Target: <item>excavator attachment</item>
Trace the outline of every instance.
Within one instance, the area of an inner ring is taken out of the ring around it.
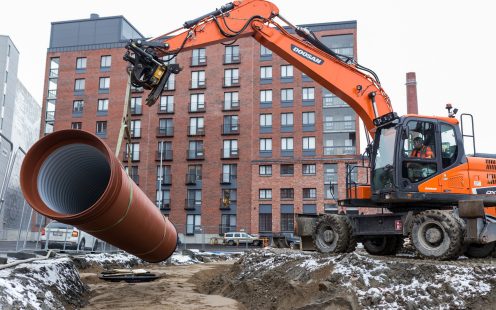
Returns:
[[[158,49],[167,49],[167,45],[162,43],[152,42],[147,42],[140,40],[130,40],[126,46],[127,51],[123,58],[131,64],[130,72],[131,76],[131,84],[135,87],[150,90],[150,92],[146,100],[147,106],[152,106],[160,96],[171,74],[176,74],[180,72],[180,67],[176,64],[166,64],[165,61],[157,56],[155,50]]]

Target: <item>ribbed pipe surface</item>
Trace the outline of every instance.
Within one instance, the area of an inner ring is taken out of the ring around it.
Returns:
[[[39,140],[27,153],[21,168],[21,187],[27,201],[36,211],[52,219],[72,225],[149,262],[157,262],[167,259],[173,252],[176,246],[177,234],[173,225],[160,212],[154,204],[126,174],[122,166],[102,140],[90,133],[79,130],[61,130],[53,133]]]

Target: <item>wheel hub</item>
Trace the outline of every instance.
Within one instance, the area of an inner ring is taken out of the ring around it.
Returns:
[[[332,243],[334,241],[335,237],[335,235],[333,231],[331,230],[325,230],[323,236],[324,234],[324,241],[328,243]]]
[[[435,244],[440,242],[441,241],[442,241],[443,236],[442,232],[439,228],[435,227],[430,227],[432,228],[428,228],[425,233],[425,240],[432,244]]]

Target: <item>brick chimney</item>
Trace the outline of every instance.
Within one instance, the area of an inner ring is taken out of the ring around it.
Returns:
[[[406,78],[407,100],[407,114],[418,114],[417,88],[416,76],[415,72],[407,72],[406,74]]]

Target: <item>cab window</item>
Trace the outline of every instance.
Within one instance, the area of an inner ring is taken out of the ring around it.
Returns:
[[[408,134],[403,139],[403,156],[402,177],[413,183],[416,183],[428,178],[437,172],[436,153],[435,144],[435,127],[434,123],[422,121],[411,121],[407,123]]]
[[[454,164],[458,155],[458,148],[456,140],[455,132],[454,127],[446,124],[441,124],[441,149],[442,165],[444,169]]]

